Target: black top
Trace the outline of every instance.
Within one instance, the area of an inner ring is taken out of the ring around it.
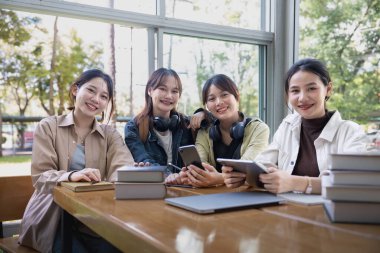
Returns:
[[[296,163],[292,175],[308,176],[313,177],[318,177],[320,173],[319,170],[314,142],[319,136],[322,131],[332,116],[336,111],[330,112],[326,112],[323,117],[314,119],[306,119],[302,118],[300,138],[300,144],[299,151]]]
[[[229,145],[227,145],[221,140],[217,141],[213,141],[213,148],[215,160],[216,168],[217,172],[221,172],[221,170],[222,164],[216,161],[217,158],[236,159],[240,159],[241,157],[241,153],[240,151],[243,140],[242,138],[238,140],[233,139]]]

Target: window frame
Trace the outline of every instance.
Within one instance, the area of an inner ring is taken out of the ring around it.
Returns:
[[[287,113],[283,93],[283,78],[287,70],[293,63],[297,57],[298,49],[298,16],[299,0],[261,0],[262,10],[261,25],[262,31],[224,26],[165,17],[165,0],[156,0],[157,10],[155,15],[151,15],[107,8],[80,4],[56,0],[0,0],[0,8],[44,14],[104,22],[136,27],[147,28],[148,34],[148,66],[150,74],[156,68],[162,66],[163,60],[163,33],[170,33],[183,36],[189,36],[210,39],[219,39],[233,42],[255,44],[260,46],[259,63],[260,68],[259,99],[259,116],[271,127],[271,137]]]

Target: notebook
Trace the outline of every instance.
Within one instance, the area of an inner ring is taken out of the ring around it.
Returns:
[[[230,192],[228,193],[224,193],[201,195],[197,195],[184,197],[170,198],[166,198],[165,201],[168,204],[201,214],[205,214],[231,210],[252,207],[260,207],[270,205],[276,205],[284,202],[284,199],[277,196],[273,194],[264,192]]]
[[[284,193],[276,195],[283,198],[286,200],[286,201],[304,205],[319,205],[324,203],[325,202],[324,199],[321,195],[315,195],[299,193],[292,193],[288,192],[290,193]]]

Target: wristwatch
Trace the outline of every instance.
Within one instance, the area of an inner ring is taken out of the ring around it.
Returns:
[[[307,177],[308,183],[307,187],[305,191],[306,194],[311,194],[312,192],[312,186],[311,179],[308,175]]]

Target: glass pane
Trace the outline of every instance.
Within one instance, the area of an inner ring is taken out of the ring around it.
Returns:
[[[49,90],[50,79],[53,83],[53,106],[55,115],[67,113],[69,85],[85,70],[92,68],[100,68],[111,75],[112,54],[115,58],[116,108],[119,117],[132,116],[143,106],[145,85],[148,76],[147,35],[146,29],[139,29],[117,25],[114,25],[114,50],[111,49],[111,24],[67,18],[21,12],[1,10],[2,36],[0,40],[0,103],[2,115],[13,116],[36,116],[45,117],[49,115]],[[3,154],[12,154],[19,151],[30,150],[34,128],[34,124],[22,123],[16,122],[3,128],[4,137]],[[51,67],[55,21],[57,22],[56,30],[55,65],[53,72]],[[124,123],[117,127],[123,135]]]
[[[179,111],[189,115],[193,114],[194,110],[202,106],[201,92],[204,82],[214,74],[224,74],[228,76],[238,85],[240,93],[240,110],[247,116],[257,116],[258,112],[259,64],[258,54],[259,46],[248,44],[212,40],[164,34],[164,67],[172,68],[180,75],[183,86],[183,93],[179,105]]]
[[[123,10],[127,11],[136,12],[154,15],[156,14],[156,0],[133,0],[135,1],[127,0],[95,0],[97,1],[89,0],[64,0],[64,1],[77,3],[84,4],[101,7],[108,7],[112,8],[111,6],[113,5],[113,9]]]
[[[251,29],[260,30],[261,8],[261,0],[197,0],[193,1],[181,0],[166,0],[166,16],[176,18],[221,25]]]
[[[379,49],[380,29],[380,1],[340,1],[328,0],[323,2],[310,0],[301,0],[300,5],[300,58],[309,57],[318,58],[326,63],[333,81],[334,93],[327,104],[329,109],[338,109],[344,118],[353,120],[366,125],[369,131],[373,128],[380,129],[380,74],[380,53]]]

